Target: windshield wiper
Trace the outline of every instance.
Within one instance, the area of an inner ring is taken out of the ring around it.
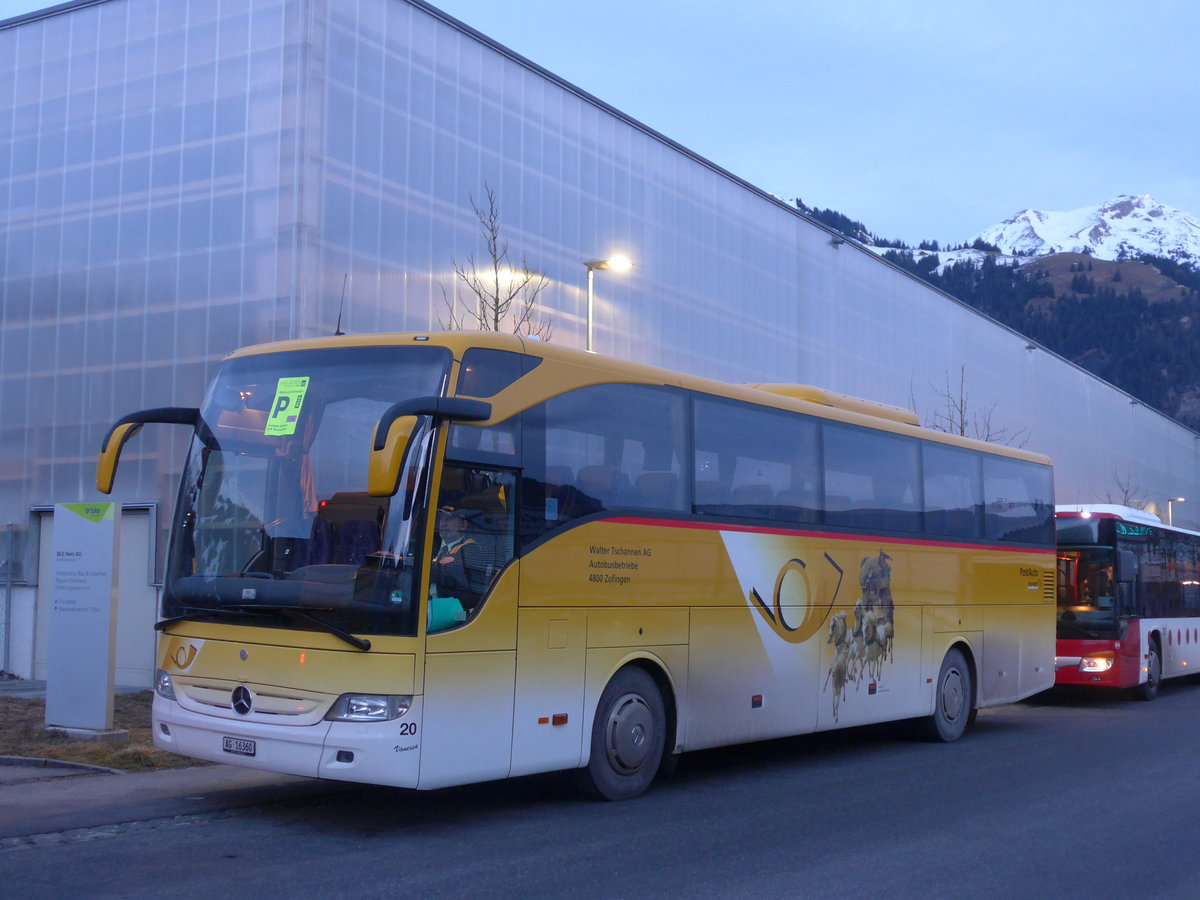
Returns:
[[[161,631],[176,623],[201,619],[219,618],[225,611],[234,616],[247,614],[239,610],[230,608],[212,608],[184,607],[185,613],[158,621],[154,624],[155,631]]]
[[[290,614],[297,616],[315,625],[320,629],[339,638],[357,649],[365,651],[370,650],[371,644],[369,640],[358,637],[342,629],[311,614],[310,609],[314,609],[319,612],[333,612],[332,608],[304,608],[282,605],[256,604],[236,604],[222,607],[222,609],[229,610],[244,614],[253,614],[259,612]]]

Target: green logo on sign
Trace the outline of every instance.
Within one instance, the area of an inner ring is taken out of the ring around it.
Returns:
[[[264,432],[265,436],[278,436],[291,435],[295,433],[300,413],[309,383],[308,377],[279,378],[277,389]]]
[[[96,523],[114,518],[114,503],[69,503],[61,505],[66,509],[91,522]]]

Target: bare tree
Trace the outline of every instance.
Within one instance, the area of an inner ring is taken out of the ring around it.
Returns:
[[[551,320],[534,315],[538,297],[550,282],[544,273],[530,269],[523,256],[519,267],[512,266],[509,260],[509,243],[503,238],[497,196],[485,180],[483,184],[484,201],[481,206],[472,195],[470,201],[486,245],[487,257],[480,266],[472,255],[464,263],[452,258],[456,281],[455,289],[449,293],[443,285],[442,291],[447,317],[439,321],[443,328],[454,330],[508,331],[549,340],[552,334]],[[469,295],[464,299],[458,292],[461,285]]]
[[[977,409],[971,409],[965,378],[965,364],[960,369],[959,384],[953,387],[947,371],[944,390],[929,383],[939,400],[939,408],[926,418],[924,426],[938,431],[1016,447],[1024,447],[1029,437],[1029,428],[1014,429],[992,424],[997,403]]]
[[[1127,468],[1123,480],[1120,472],[1114,468],[1113,480],[1119,493],[1115,496],[1112,491],[1107,492],[1105,498],[1106,502],[1113,503],[1137,509],[1143,509],[1146,505],[1146,500],[1142,493],[1140,486],[1135,485],[1130,472]]]

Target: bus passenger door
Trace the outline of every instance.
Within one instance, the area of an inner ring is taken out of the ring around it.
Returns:
[[[430,587],[426,608],[426,646],[419,788],[426,789],[507,777],[510,767],[516,651],[516,623],[519,564],[513,558],[515,518],[513,507],[513,473],[447,463],[443,468],[432,547]]]
[[[512,735],[515,650],[444,650],[447,644],[461,643],[452,634],[431,636],[427,643],[420,768],[418,788],[425,789],[504,778],[509,775]],[[512,607],[515,611],[515,594],[513,590]]]

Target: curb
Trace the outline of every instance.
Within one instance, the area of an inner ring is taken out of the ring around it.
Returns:
[[[0,766],[18,766],[36,768],[61,768],[79,770],[86,772],[122,775],[130,774],[122,770],[94,765],[47,759],[4,756],[0,756]]]

